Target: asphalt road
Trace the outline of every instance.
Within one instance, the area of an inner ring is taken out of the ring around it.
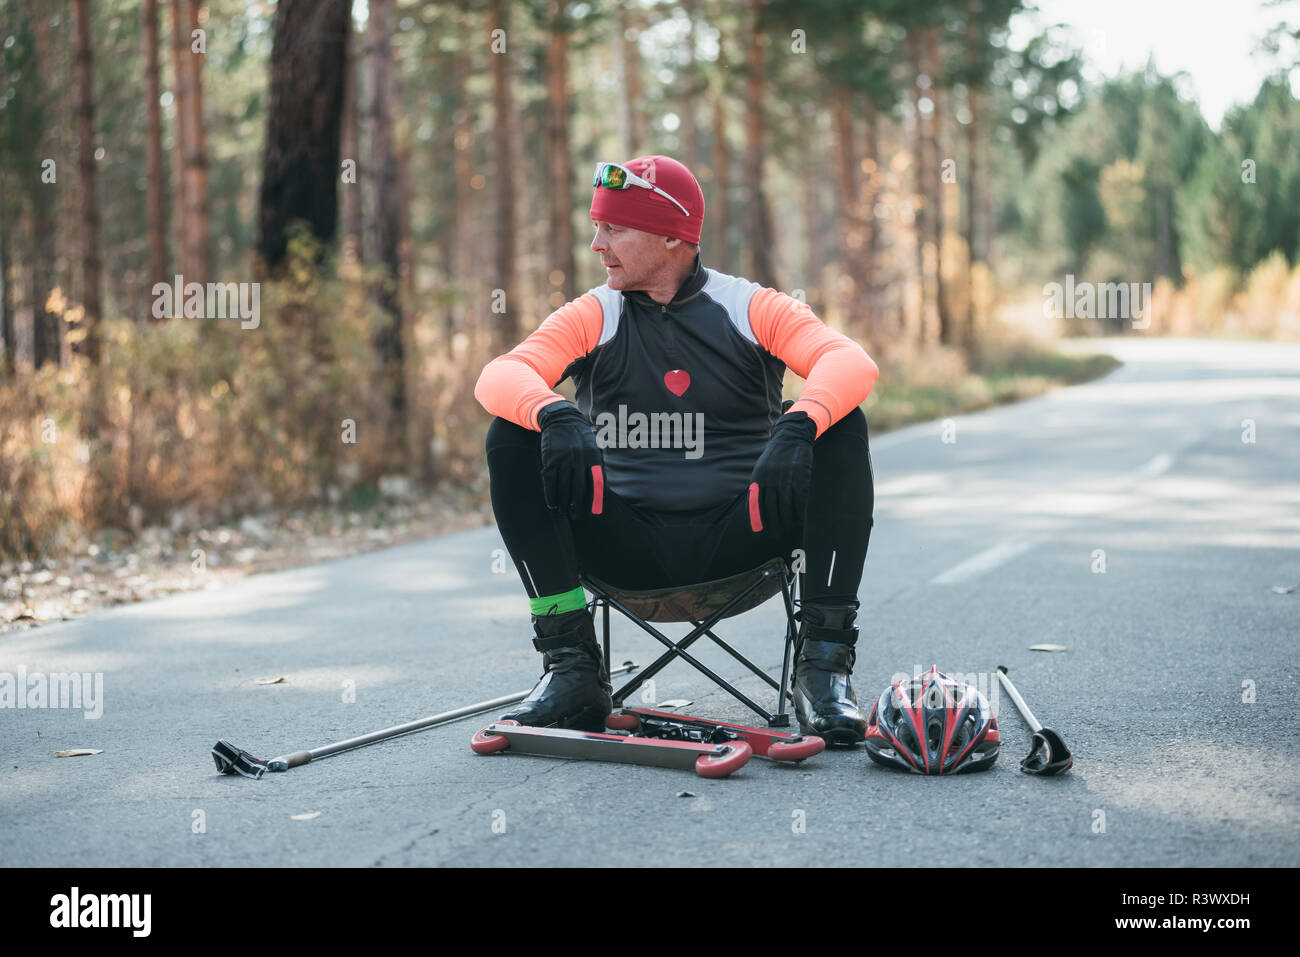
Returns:
[[[754,761],[730,778],[711,782],[687,772],[511,755],[476,757],[467,742],[485,719],[471,719],[255,781],[216,775],[208,750],[219,737],[264,756],[316,745],[529,687],[539,673],[524,594],[494,527],[248,580],[0,637],[0,673],[102,673],[102,717],[69,708],[0,708],[0,866],[451,865],[1287,865],[1300,864],[1300,760],[1295,747],[1300,591],[1277,591],[1300,582],[1300,345],[1107,341],[1127,364],[1102,380],[1008,407],[909,428],[875,440],[876,521],[860,597],[862,632],[854,684],[866,703],[895,675],[938,666],[986,686],[999,706],[1004,752],[989,774],[944,778],[916,777],[872,766],[862,751],[826,753],[795,767]],[[1017,771],[1031,737],[990,675],[1004,663],[1031,707],[1074,748],[1075,769],[1059,779],[1035,779]],[[692,699],[691,712],[744,721],[746,712],[679,663],[659,676],[655,697]],[[728,623],[723,632],[774,672],[779,666],[781,617],[773,602]],[[651,660],[656,647],[625,622],[616,622],[616,659]],[[54,758],[55,749],[102,748],[95,756]],[[733,679],[740,673],[719,654],[704,655]],[[1065,646],[1063,653],[1029,651],[1040,642]]]

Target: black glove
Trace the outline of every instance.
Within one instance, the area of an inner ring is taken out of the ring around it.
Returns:
[[[766,447],[753,468],[750,479],[751,526],[756,533],[766,525],[790,528],[802,524],[812,478],[813,448],[816,435],[816,422],[802,411],[783,414],[773,429]],[[752,513],[756,497],[759,516]]]
[[[565,401],[546,406],[538,413],[544,493],[547,505],[567,515],[570,519],[585,518],[602,513],[604,483],[603,458],[586,417],[573,403]]]

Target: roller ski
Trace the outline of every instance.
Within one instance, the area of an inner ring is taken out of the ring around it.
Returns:
[[[734,739],[716,743],[686,740],[673,740],[545,727],[524,726],[513,720],[501,720],[487,726],[473,736],[470,746],[475,753],[486,755],[498,752],[537,755],[570,759],[605,761],[690,770],[705,778],[722,778],[742,767],[754,753],[746,740]]]
[[[645,708],[632,707],[613,712],[606,717],[605,724],[610,729],[648,738],[715,744],[741,740],[748,744],[754,755],[781,762],[798,762],[822,752],[826,745],[822,738],[812,735],[790,734]]]

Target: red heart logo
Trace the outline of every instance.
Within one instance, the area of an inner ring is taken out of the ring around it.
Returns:
[[[670,371],[664,375],[665,386],[676,396],[681,396],[689,388],[690,382],[690,375],[684,370],[679,369]]]

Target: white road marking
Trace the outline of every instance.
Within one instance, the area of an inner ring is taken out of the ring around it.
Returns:
[[[1033,547],[1032,543],[1015,541],[1001,543],[981,552],[937,576],[931,580],[930,584],[954,584],[976,577],[1008,561]]]
[[[951,483],[951,476],[936,472],[926,472],[907,475],[900,478],[879,482],[874,485],[874,493],[877,499],[890,496],[921,495],[942,491],[946,485]]]
[[[1152,477],[1160,475],[1167,471],[1174,462],[1174,457],[1166,452],[1156,456],[1144,465],[1138,470],[1138,474],[1147,477]]]

